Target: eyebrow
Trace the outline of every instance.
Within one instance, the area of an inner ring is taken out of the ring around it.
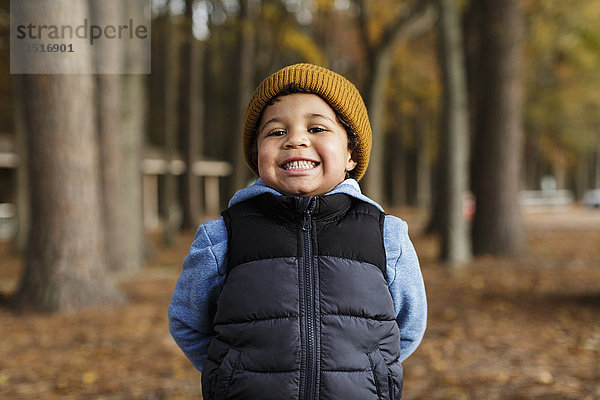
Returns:
[[[262,131],[266,125],[267,126],[269,123],[280,122],[281,122],[281,119],[277,117],[275,117],[267,121],[261,126],[259,126],[259,128],[258,132],[262,132]]]
[[[332,123],[336,123],[336,121],[329,117],[322,114],[316,113],[311,113],[306,116],[309,117],[313,118],[318,117],[331,121]]]

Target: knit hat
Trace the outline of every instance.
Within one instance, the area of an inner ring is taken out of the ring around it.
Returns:
[[[258,175],[258,167],[253,155],[254,136],[264,110],[271,100],[292,86],[299,89],[309,91],[319,95],[338,113],[347,121],[351,129],[357,136],[357,147],[354,153],[357,164],[353,172],[357,180],[361,179],[368,166],[372,140],[372,133],[365,104],[357,88],[349,81],[341,75],[322,67],[305,63],[288,66],[269,76],[261,82],[255,91],[250,101],[245,114],[243,137],[243,147],[246,160],[251,169]]]

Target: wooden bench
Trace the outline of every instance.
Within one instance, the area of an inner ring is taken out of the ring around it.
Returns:
[[[144,224],[147,229],[156,229],[159,225],[158,203],[159,199],[158,176],[167,174],[182,175],[186,170],[186,164],[181,160],[176,159],[169,162],[162,158],[143,158],[141,168],[143,176],[143,206]],[[204,188],[204,207],[203,214],[212,216],[219,215],[220,207],[220,195],[219,178],[229,176],[232,172],[232,166],[227,162],[222,161],[200,160],[193,163],[192,168],[192,173],[196,176],[203,178]]]

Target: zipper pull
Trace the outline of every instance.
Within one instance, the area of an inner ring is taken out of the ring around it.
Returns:
[[[313,197],[314,198],[310,198],[309,202],[303,214],[303,219],[302,230],[304,231],[308,231],[311,229],[312,225],[312,214],[315,207],[315,198]]]
[[[311,229],[311,215],[313,213],[309,210],[307,210],[304,215],[303,220],[302,230],[305,231],[307,231]]]

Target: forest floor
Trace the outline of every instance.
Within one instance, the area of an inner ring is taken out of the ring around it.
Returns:
[[[420,230],[421,222],[417,215],[406,213],[414,243],[420,257],[428,294],[429,310],[428,328],[420,348],[404,363],[405,379],[404,399],[533,399],[564,399],[591,400],[600,398],[600,210],[568,209],[525,214],[528,253],[517,258],[479,257],[460,272],[454,272],[436,261],[438,243],[435,237],[423,235]],[[180,400],[201,398],[200,375],[183,356],[169,335],[166,311],[182,261],[194,233],[185,233],[171,249],[156,248],[151,262],[138,274],[120,279],[119,284],[128,299],[127,306],[90,310],[63,315],[43,315],[21,314],[0,307],[0,398],[9,400],[32,399]],[[7,295],[15,288],[22,261],[11,253],[9,244],[0,243],[0,292]]]

